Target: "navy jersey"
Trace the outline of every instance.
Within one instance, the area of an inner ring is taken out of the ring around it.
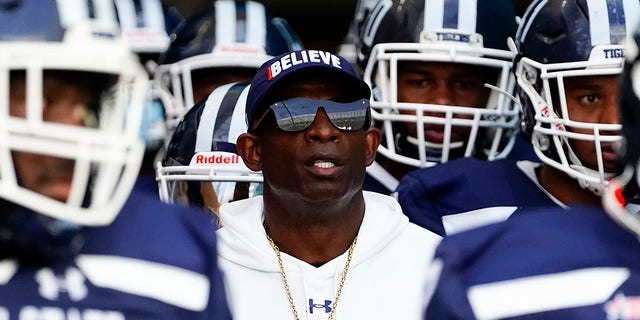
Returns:
[[[67,261],[58,261],[56,265],[42,266],[21,265],[12,260],[0,260],[0,319],[118,319],[230,319],[222,278],[217,266],[217,254],[215,229],[210,216],[202,212],[184,207],[170,206],[153,199],[145,191],[132,194],[117,217],[111,225],[89,229],[81,253]]]
[[[437,285],[426,310],[425,319],[640,319],[640,243],[636,237],[616,223],[600,208],[575,207],[567,210],[555,207],[516,215],[506,221],[445,237],[437,249],[432,271],[441,271]]]
[[[526,160],[537,162],[540,162],[540,158],[536,155],[530,142],[523,137],[520,131],[516,136],[515,141],[513,147],[507,156],[507,158],[513,160],[513,161]]]
[[[374,161],[371,165],[366,168],[366,172],[365,179],[363,185],[363,190],[375,192],[387,195],[391,195],[396,188],[398,184],[398,180],[382,167],[379,163]]]
[[[140,174],[137,178],[133,188],[138,191],[146,192],[154,198],[159,199],[159,195],[158,184],[154,176],[147,174]]]
[[[517,162],[507,159],[488,161],[471,158],[461,158],[431,167],[418,169],[407,174],[401,179],[397,189],[397,198],[404,212],[412,222],[443,236],[489,223],[505,220],[514,212],[524,207],[545,206],[553,206],[558,205],[543,190],[524,170],[530,170],[529,174],[534,175],[533,170],[537,163],[526,161]]]

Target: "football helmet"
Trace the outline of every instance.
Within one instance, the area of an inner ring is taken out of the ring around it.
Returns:
[[[640,236],[640,219],[638,215],[640,200],[640,71],[640,30],[636,30],[632,40],[625,45],[625,61],[620,90],[620,108],[619,117],[621,122],[623,139],[618,152],[618,160],[624,169],[622,173],[611,181],[602,199],[605,210],[619,222],[631,231]]]
[[[350,23],[349,28],[343,40],[338,49],[338,54],[346,59],[356,68],[358,67],[357,60],[357,54],[356,45],[358,37],[363,26],[364,20],[368,16],[378,0],[358,0],[355,10],[354,16]]]
[[[93,226],[109,224],[117,215],[133,187],[143,154],[143,144],[138,136],[142,110],[148,84],[148,76],[136,57],[129,49],[120,35],[113,3],[97,2],[92,6],[86,6],[87,2],[63,2],[52,0],[36,1],[11,1],[0,6],[0,198],[53,219],[79,225]],[[95,93],[95,103],[83,118],[84,126],[67,123],[65,119],[77,115],[63,113],[58,115],[61,121],[51,121],[50,113],[60,109],[50,107],[49,96],[44,97],[43,88],[50,72],[56,72],[105,78],[115,85]],[[54,158],[73,163],[73,169],[69,170],[70,190],[65,200],[47,196],[25,187],[26,175],[17,173],[21,163],[15,160],[16,154],[27,154],[41,158]],[[9,98],[17,90],[25,90],[24,116],[15,114]],[[18,87],[13,80],[17,74],[23,75],[24,86]]]
[[[498,0],[380,0],[369,13],[360,32],[357,47],[359,64],[363,70],[363,78],[373,89],[372,118],[382,130],[383,140],[378,152],[388,159],[414,167],[424,167],[446,162],[453,158],[473,156],[490,160],[507,156],[513,145],[518,126],[518,108],[510,94],[515,82],[510,71],[512,54],[507,47],[507,38],[516,34],[516,17],[510,1]],[[496,73],[495,82],[483,84],[491,91],[486,106],[469,107],[439,104],[411,103],[398,100],[398,65],[407,61],[449,63],[483,66]],[[427,141],[426,126],[442,128],[442,141]],[[457,141],[451,135],[452,129],[467,131],[463,138]],[[416,126],[416,133],[408,134],[407,125]]]
[[[156,59],[168,48],[170,41],[169,34],[184,20],[174,7],[168,8],[162,5],[161,0],[114,0],[117,10],[119,23],[123,37],[133,52],[142,55],[153,55]]]
[[[571,81],[570,77],[619,75],[622,70],[624,52],[621,44],[632,35],[640,17],[640,2],[633,0],[616,1],[596,0],[563,1],[559,0],[535,0],[526,10],[516,36],[514,45],[517,52],[514,62],[514,70],[517,80],[516,92],[522,102],[522,132],[531,142],[536,155],[545,163],[563,171],[579,181],[580,185],[598,194],[615,173],[615,169],[606,168],[602,153],[614,146],[620,139],[620,123],[596,123],[577,120],[569,111],[565,91],[567,85],[564,80]],[[574,144],[587,140],[594,144],[598,164],[587,166],[576,154]],[[590,133],[578,132],[587,129]]]
[[[167,49],[170,42],[169,34],[184,20],[175,7],[165,7],[160,0],[114,0],[117,11],[119,23],[123,37],[133,52],[137,54],[149,73],[153,74],[153,70],[156,68],[159,57]],[[165,142],[167,131],[163,106],[160,100],[149,99],[149,101],[145,106],[141,128],[141,135],[148,150],[155,151]],[[162,93],[154,94],[150,91],[151,96],[157,96]]]
[[[154,86],[165,93],[159,96],[163,98],[169,134],[173,131],[178,121],[188,108],[195,105],[193,77],[195,72],[205,69],[218,68],[244,69],[246,74],[253,75],[259,66],[273,56],[290,51],[301,49],[302,45],[298,37],[283,18],[270,17],[263,4],[253,1],[218,0],[207,10],[189,19],[178,27],[171,36],[172,40],[167,50],[162,55],[154,76]]]
[[[249,83],[231,83],[216,88],[208,97],[189,109],[177,126],[171,137],[162,161],[157,166],[157,178],[161,200],[165,202],[198,206],[216,213],[220,204],[261,194],[262,174],[248,169],[236,151],[235,143],[238,136],[247,130],[245,119],[245,107]]]

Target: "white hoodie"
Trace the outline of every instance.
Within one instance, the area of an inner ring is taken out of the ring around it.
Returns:
[[[384,195],[365,191],[364,196],[366,208],[352,260],[333,320],[382,319],[421,320],[425,301],[424,287],[427,276],[427,267],[431,260],[440,236],[409,222],[394,198]],[[262,196],[228,203],[221,207],[220,212],[223,227],[218,230],[219,262],[224,275],[228,301],[235,320],[253,320],[257,319],[280,320],[294,319],[275,254],[268,242],[263,225],[263,205]],[[347,250],[342,255],[317,268],[285,253],[281,253],[288,283],[300,319],[327,319],[335,297],[346,261],[347,255]]]

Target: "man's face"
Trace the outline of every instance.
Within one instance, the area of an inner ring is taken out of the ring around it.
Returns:
[[[398,101],[403,102],[485,108],[491,90],[484,87],[485,83],[495,84],[498,71],[471,65],[436,62],[413,62],[399,62],[397,79],[398,91]],[[425,124],[425,140],[430,142],[439,144],[443,142],[444,128],[442,124]],[[467,141],[470,130],[470,127],[453,126],[451,134],[451,142]],[[417,137],[416,122],[406,122],[409,136]],[[424,115],[443,118],[446,114],[439,112],[426,112]],[[471,119],[470,115],[454,114],[454,117]],[[415,114],[414,110],[404,110],[400,113]]]
[[[611,124],[618,124],[618,94],[619,88],[616,76],[591,76],[587,77],[573,77],[565,79],[565,94],[569,118],[573,121],[590,123]],[[581,161],[583,165],[593,169],[597,169],[597,162],[596,147],[593,141],[580,140],[576,139],[569,139],[571,146],[573,150]],[[615,169],[616,154],[612,143],[602,143],[602,158],[604,162],[604,169],[611,172]],[[594,135],[593,129],[589,128],[578,128],[574,126],[567,126],[567,130],[578,133]],[[620,132],[599,132],[604,135],[620,134]]]
[[[265,193],[268,188],[274,193],[295,199],[303,198],[308,201],[320,203],[324,201],[339,202],[352,198],[361,188],[365,174],[365,168],[372,160],[379,143],[379,135],[371,139],[372,130],[379,134],[377,129],[363,129],[351,131],[340,130],[332,124],[323,109],[318,109],[313,123],[306,129],[296,132],[285,132],[277,127],[272,111],[267,114],[258,128],[258,149],[260,153],[261,168],[265,182]],[[330,80],[299,79],[277,95],[279,101],[295,97],[303,97],[315,99],[327,99],[352,95],[348,89]]]
[[[61,201],[66,201],[69,193],[73,176],[74,162],[71,160],[30,153],[16,151],[12,153],[17,174],[21,185],[26,188],[42,195]],[[92,100],[91,94],[84,92],[81,86],[73,83],[70,79],[50,74],[45,76],[43,83],[43,120],[68,125],[80,126],[84,125]],[[12,79],[10,94],[10,114],[14,117],[26,117],[26,99],[25,82],[23,78]]]

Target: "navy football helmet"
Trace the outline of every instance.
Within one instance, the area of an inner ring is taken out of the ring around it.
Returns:
[[[603,205],[606,211],[629,230],[640,236],[640,218],[637,213],[640,205],[640,76],[640,30],[636,30],[632,40],[627,43],[625,49],[626,60],[621,81],[620,94],[620,109],[619,116],[622,126],[623,141],[618,151],[618,159],[624,168],[624,172],[611,181],[607,190],[603,197]]]
[[[240,134],[247,131],[245,119],[245,106],[249,83],[231,83],[216,88],[208,97],[189,109],[177,126],[171,138],[161,163],[157,165],[157,177],[161,201],[186,205],[194,205],[217,212],[220,204],[261,194],[262,175],[247,168],[241,158],[236,152],[235,141]]]
[[[207,10],[189,19],[178,27],[171,36],[172,40],[167,50],[162,55],[154,76],[155,87],[163,92],[159,96],[163,98],[169,133],[173,131],[178,121],[188,108],[195,104],[193,79],[197,71],[215,68],[221,70],[228,69],[217,73],[230,72],[230,68],[237,70],[244,69],[249,81],[261,64],[272,57],[289,51],[301,49],[302,43],[284,19],[270,16],[263,4],[252,1],[218,0]]]
[[[356,45],[358,41],[358,37],[363,26],[365,19],[371,12],[378,0],[358,0],[355,10],[354,16],[351,21],[347,32],[343,40],[338,49],[338,54],[348,60],[356,69],[358,68],[357,59],[357,50]]]
[[[17,254],[56,256],[78,247],[77,231],[84,226],[107,225],[115,219],[129,195],[139,171],[144,148],[138,134],[148,82],[147,73],[120,36],[114,5],[88,6],[81,2],[70,3],[51,0],[34,1],[5,1],[0,7],[0,254],[6,254],[5,245],[15,249]],[[64,86],[62,78],[74,84],[73,89]],[[55,91],[51,86],[53,78],[57,79]],[[73,109],[66,108],[74,98]],[[90,97],[89,101],[83,100],[85,94]]]
[[[415,167],[431,166],[455,158],[472,156],[490,160],[506,157],[513,145],[518,126],[518,108],[510,94],[515,82],[510,71],[512,54],[507,47],[507,39],[515,34],[517,25],[515,13],[509,0],[380,0],[370,12],[361,29],[357,46],[358,54],[357,61],[363,72],[363,78],[373,89],[372,118],[383,131],[383,140],[378,152],[383,156],[396,162]],[[408,61],[452,63],[486,67],[496,74],[494,82],[484,84],[491,91],[486,105],[475,107],[407,102],[398,100],[398,65]],[[426,125],[443,127],[443,141],[429,141],[426,136]],[[467,132],[463,138],[457,141],[450,134],[456,127]],[[411,124],[417,128],[417,133],[409,134],[406,127]]]
[[[602,155],[605,146],[609,148],[621,139],[620,132],[621,126],[617,123],[610,124],[578,121],[568,112],[564,81],[571,77],[618,75],[622,71],[623,59],[622,43],[632,35],[640,17],[640,3],[635,0],[614,1],[594,0],[563,1],[559,0],[536,0],[527,8],[515,39],[517,54],[514,61],[514,71],[518,84],[516,91],[521,101],[523,114],[522,133],[530,140],[537,155],[543,162],[565,172],[579,181],[582,186],[598,194],[616,172],[606,169]],[[595,145],[597,165],[589,166],[582,162],[571,147],[576,141],[592,141]],[[591,130],[591,134],[579,133],[575,130]]]

